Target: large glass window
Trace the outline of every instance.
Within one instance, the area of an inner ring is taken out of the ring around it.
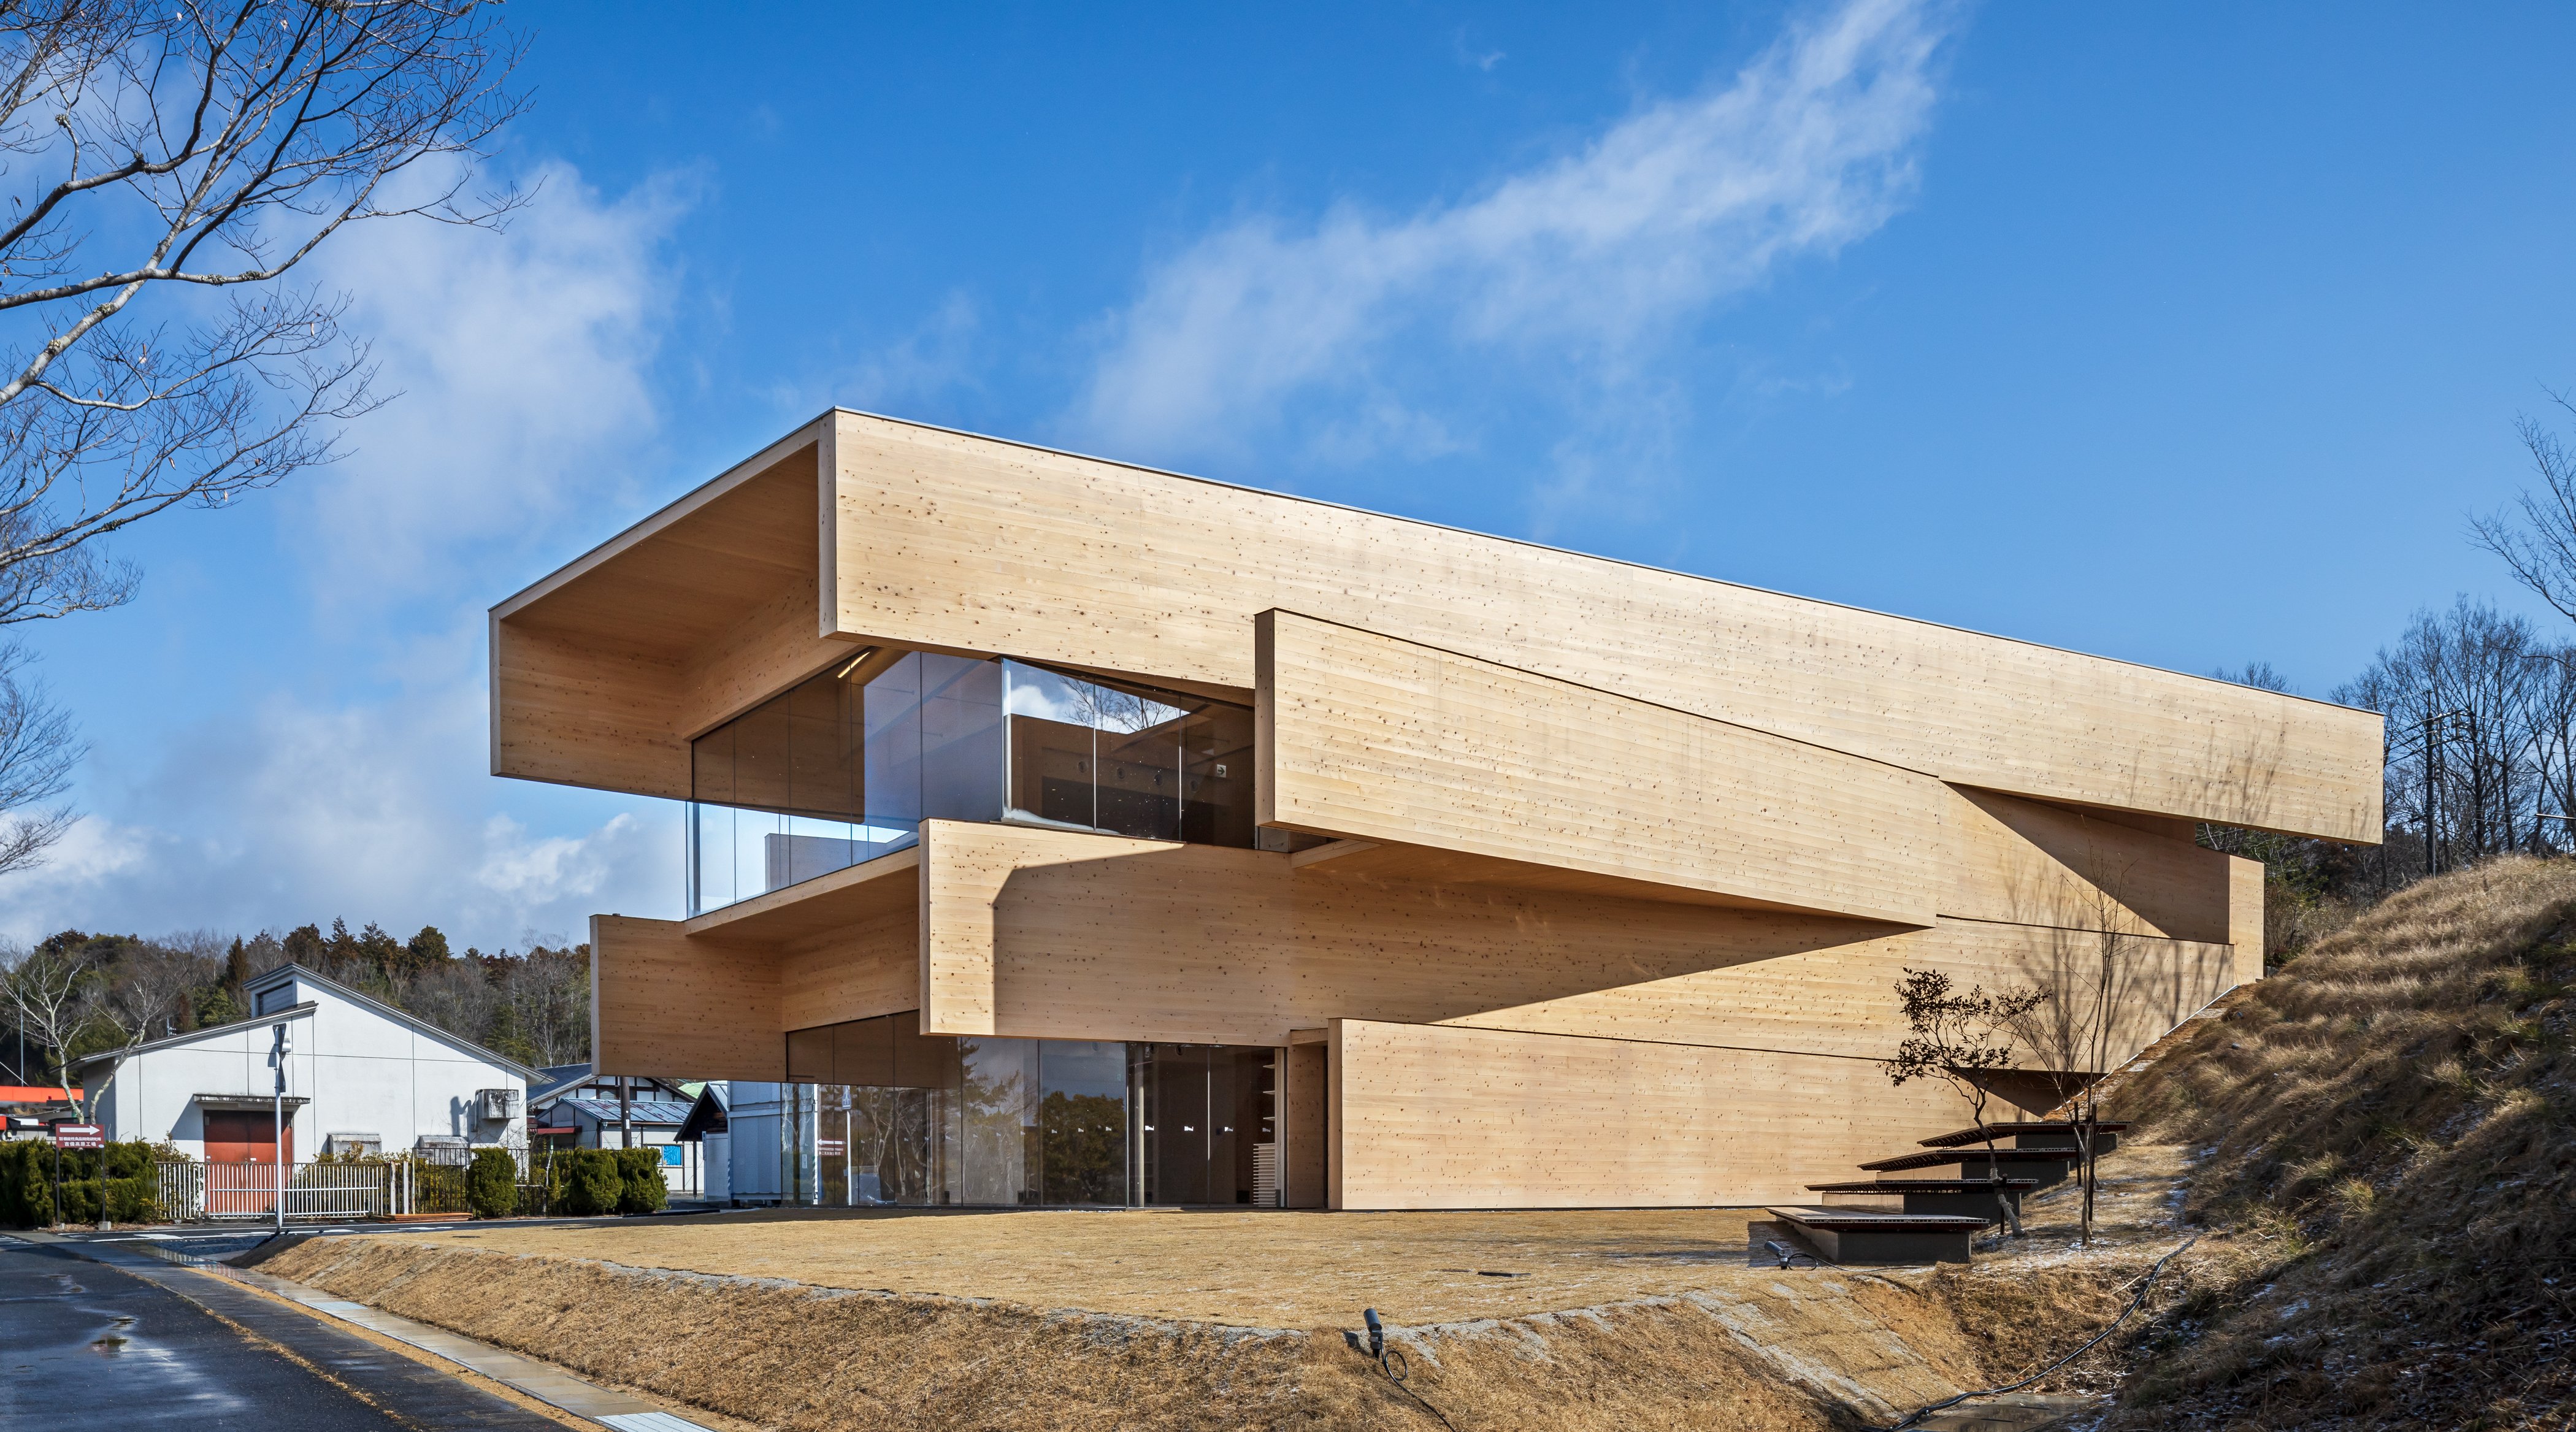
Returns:
[[[1158,839],[1252,846],[1252,711],[1229,703],[1002,660],[870,651],[807,681],[693,742],[688,907],[693,915],[848,867],[913,843],[924,818],[1017,822]]]
[[[826,1206],[1277,1204],[1276,1050],[1266,1048],[918,1035],[916,1016],[910,1013],[791,1032],[787,1037],[788,1080],[781,1134],[790,1201]]]

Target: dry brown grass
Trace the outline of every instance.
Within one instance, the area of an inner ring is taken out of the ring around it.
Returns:
[[[1938,1301],[1900,1279],[1808,1269],[1787,1273],[1700,1265],[1692,1289],[1550,1313],[1401,1326],[1393,1341],[1411,1359],[1413,1400],[1346,1342],[1343,1327],[1261,1329],[924,1293],[826,1288],[780,1279],[634,1268],[589,1259],[478,1248],[458,1241],[392,1235],[316,1240],[269,1261],[266,1270],[629,1386],[787,1432],[856,1432],[860,1429],[1168,1429],[1438,1427],[1604,1432],[1641,1427],[1719,1432],[1822,1432],[1879,1420],[1970,1387],[1985,1374],[1980,1350]],[[755,1225],[791,1246],[818,1224]]]
[[[2199,1150],[2186,1210],[2224,1233],[2236,1268],[2165,1310],[2140,1340],[2120,1426],[2566,1428],[2576,1390],[2576,1082],[2569,1041],[2576,1015],[2576,863],[2510,858],[2414,886],[2319,943],[2118,1092],[2118,1112]]]
[[[1355,1327],[1365,1306],[1406,1325],[1500,1318],[1668,1295],[1707,1285],[1713,1270],[1742,1266],[1753,1210],[1644,1210],[1379,1213],[1031,1210],[1026,1212],[760,1210],[676,1219],[476,1230],[418,1237],[455,1246],[729,1276],[785,1279],[816,1287],[932,1294],[1252,1328]]]

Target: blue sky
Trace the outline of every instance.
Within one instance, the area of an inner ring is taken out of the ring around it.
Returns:
[[[486,776],[483,608],[834,402],[1427,518],[2189,671],[2267,659],[2317,696],[2356,673],[2416,609],[2468,591],[2535,614],[2461,530],[2524,480],[2512,423],[2576,380],[2576,296],[2567,277],[2576,13],[2561,7],[1931,7],[1863,4],[1166,10],[528,5],[535,104],[495,162],[540,195],[506,236],[419,227],[354,235],[322,262],[404,397],[350,432],[351,459],[225,510],[158,519],[119,546],[149,574],[133,605],[32,631],[46,680],[86,726],[80,824],[47,868],[0,879],[0,932],[274,928],[341,915],[493,947],[584,935],[589,912],[675,913],[681,840],[674,807]]]

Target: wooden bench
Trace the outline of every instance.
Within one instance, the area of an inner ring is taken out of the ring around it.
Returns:
[[[2017,1212],[2022,1194],[2040,1186],[2033,1178],[2007,1178],[2000,1191],[1992,1181],[1960,1179],[1887,1179],[1808,1185],[1807,1189],[1824,1195],[1824,1206],[1842,1208],[1876,1208],[1891,1212],[1979,1217],[1987,1225],[2002,1222],[2005,1201]]]
[[[1942,1262],[1970,1262],[1971,1239],[1988,1221],[1972,1216],[1915,1214],[1826,1206],[1771,1207],[1766,1211],[1790,1227],[1831,1263],[1857,1265],[1921,1265]]]

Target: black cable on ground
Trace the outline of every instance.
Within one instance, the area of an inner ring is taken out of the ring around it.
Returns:
[[[1390,1382],[1430,1413],[1452,1432],[1457,1432],[1455,1424],[1437,1407],[1406,1385],[1409,1377],[1409,1362],[1401,1351],[1386,1347],[1383,1327],[1375,1308],[1364,1309],[1364,1319],[1368,1332],[1368,1351]]]
[[[2115,1332],[2142,1303],[2159,1275],[2169,1263],[2196,1244],[2199,1235],[2195,1234],[2156,1262],[2141,1281],[2138,1291],[2110,1324],[2078,1348],[2038,1371],[2016,1382],[1965,1393],[1918,1409],[1890,1427],[1874,1428],[1871,1432],[1904,1432],[1928,1415],[1974,1399],[2017,1391],[2039,1381],[2097,1346]]]

